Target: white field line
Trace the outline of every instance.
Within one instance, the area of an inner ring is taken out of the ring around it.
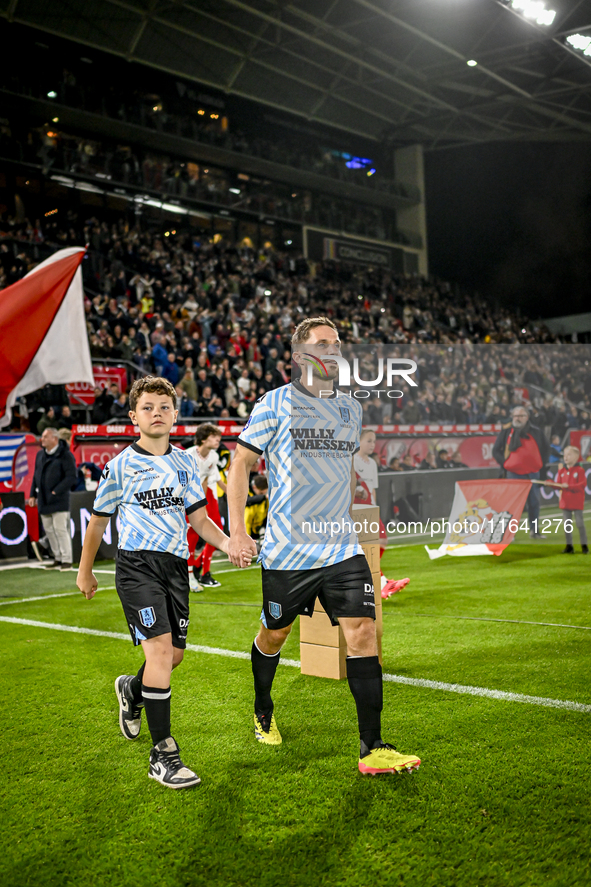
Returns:
[[[442,614],[434,614],[414,613],[405,611],[402,613],[393,611],[382,615],[387,616],[397,616],[404,615],[408,616],[432,618],[444,618],[456,620],[485,621],[489,622],[539,626],[546,627],[557,627],[573,629],[591,630],[591,626],[587,626],[568,624],[561,624],[521,620],[516,620],[487,617],[474,617],[458,615]]]
[[[22,604],[30,602],[41,601],[53,598],[60,598],[74,596],[78,596],[82,593],[79,590],[71,592],[50,594],[4,601],[0,601],[0,606],[15,604]],[[102,587],[98,589],[101,591],[116,590],[115,586],[110,587]]]
[[[564,700],[559,700],[470,686],[440,682],[424,679],[417,679],[396,675],[384,674],[382,678],[386,681],[424,688],[477,696],[505,701],[524,703],[587,713],[591,713],[591,705]]]
[[[482,697],[504,701],[523,703],[586,713],[591,713],[591,705],[565,700],[559,700],[476,687],[407,677],[398,675],[384,674],[383,677],[385,681],[423,688]],[[23,619],[1,616],[0,622],[101,637],[120,640],[129,640],[128,634]],[[215,647],[187,644],[187,649],[194,652],[245,660],[250,660],[250,653],[242,651],[233,651]],[[280,664],[291,667],[300,667],[299,660],[281,659]]]

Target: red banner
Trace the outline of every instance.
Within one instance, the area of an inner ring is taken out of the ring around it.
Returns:
[[[393,457],[401,459],[408,453],[411,455],[414,467],[418,467],[429,451],[437,451],[445,449],[450,457],[455,453],[459,453],[459,462],[468,467],[496,467],[497,463],[492,457],[492,449],[497,435],[479,435],[434,437],[404,437],[392,435],[388,438],[381,437],[377,439],[375,452],[379,455],[383,467],[387,467]]]
[[[117,384],[120,392],[125,392],[127,388],[127,372],[125,367],[113,366],[115,367],[93,365],[94,386],[87,383],[72,383],[65,386],[74,403],[82,403],[90,405],[94,403],[95,398],[94,393],[94,387],[108,388],[113,383]]]

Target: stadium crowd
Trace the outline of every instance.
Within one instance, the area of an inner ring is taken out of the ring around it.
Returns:
[[[244,176],[240,179],[223,169],[214,168],[211,164],[198,164],[112,141],[76,137],[58,128],[33,127],[17,138],[9,121],[0,122],[0,158],[12,159],[39,168],[44,175],[74,175],[95,179],[100,188],[108,181],[113,187],[119,184],[158,193],[165,199],[176,198],[224,207],[235,207],[286,221],[322,226],[356,235],[402,243],[410,243],[412,236],[395,229],[393,214],[376,207],[367,206],[279,183]]]
[[[399,354],[418,357],[420,384],[416,390],[402,384],[403,398],[383,401],[377,395],[363,401],[365,424],[457,424],[507,421],[514,402],[530,400],[539,423],[561,439],[569,428],[590,428],[591,396],[587,374],[578,372],[578,348],[565,346],[539,323],[533,323],[504,307],[495,307],[478,296],[453,292],[449,284],[370,269],[348,269],[331,262],[313,264],[302,257],[220,243],[201,242],[188,233],[153,233],[121,222],[110,225],[95,218],[79,221],[72,212],[67,227],[51,219],[44,225],[0,226],[14,235],[62,246],[90,244],[84,270],[88,335],[92,359],[128,361],[137,371],[154,372],[171,380],[178,392],[181,418],[247,417],[259,396],[289,380],[291,372],[289,344],[292,328],[306,315],[327,315],[337,324],[343,343],[359,346],[391,345],[406,349]],[[114,389],[98,392],[92,415],[92,422],[128,421],[126,394]],[[0,243],[0,286],[8,285],[28,270],[26,254],[20,254],[13,238]]]
[[[254,120],[231,126],[224,110],[213,96],[201,96],[185,84],[177,81],[167,84],[160,76],[158,93],[122,81],[113,75],[111,82],[105,75],[97,81],[90,69],[81,68],[75,72],[64,68],[55,70],[52,75],[44,69],[41,78],[34,69],[28,70],[14,64],[6,79],[6,88],[13,92],[44,99],[48,98],[47,83],[51,80],[56,103],[218,147],[231,152],[260,158],[372,189],[378,188],[405,197],[417,197],[410,187],[396,181],[378,165],[377,171],[370,158],[357,158],[353,154],[319,143],[317,134],[300,131],[296,140],[281,136],[277,128],[278,120],[267,121],[267,127],[275,130],[272,138],[261,136],[261,126]]]

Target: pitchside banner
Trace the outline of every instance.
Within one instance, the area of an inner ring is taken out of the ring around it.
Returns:
[[[499,555],[513,541],[531,486],[531,480],[499,479],[493,480],[456,481],[454,499],[448,522],[442,521],[445,526],[446,534],[443,544],[437,549],[425,548],[431,560],[444,556]]]

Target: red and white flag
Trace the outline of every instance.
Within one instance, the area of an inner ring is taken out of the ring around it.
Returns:
[[[80,265],[85,253],[85,248],[76,247],[60,250],[37,266],[23,278],[0,292],[0,428],[10,423],[12,408],[18,396],[26,395],[48,384],[63,384],[77,382],[94,383],[84,310],[84,300]]]
[[[448,521],[431,522],[433,527],[435,523],[445,525],[446,535],[443,543],[437,550],[425,546],[430,559],[436,559],[445,555],[459,556],[498,555],[513,541],[531,486],[530,479],[484,479],[456,482],[454,499]]]

